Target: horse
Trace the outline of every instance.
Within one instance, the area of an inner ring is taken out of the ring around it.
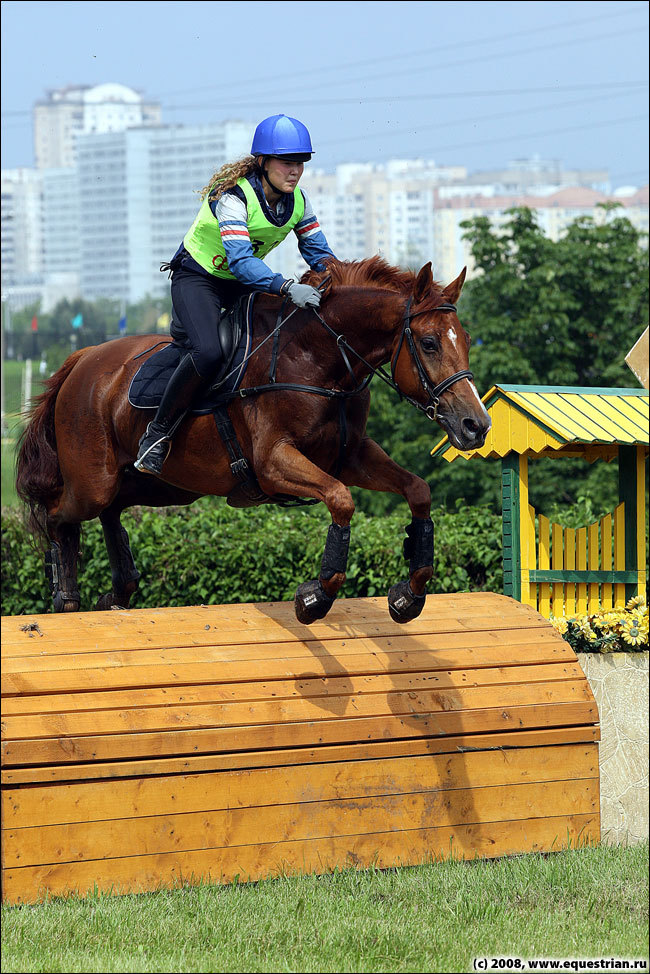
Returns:
[[[161,477],[135,472],[133,465],[150,410],[135,410],[127,400],[130,381],[161,336],[129,336],[75,351],[47,381],[43,393],[36,398],[17,450],[17,491],[30,510],[30,528],[45,546],[46,573],[51,583],[54,612],[70,612],[81,608],[76,576],[81,523],[99,517],[111,566],[112,590],[98,598],[95,609],[128,608],[140,578],[120,515],[129,506],[187,505],[204,495],[225,496],[234,507],[291,498],[326,504],[331,516],[319,577],[302,583],[295,594],[297,620],[308,625],[325,616],[344,582],[354,505],[350,486],[395,493],[406,499],[412,516],[404,546],[410,576],[392,586],[388,595],[389,612],[397,622],[408,622],[422,611],[433,569],[433,526],[430,515],[431,493],[427,482],[395,463],[365,432],[370,401],[369,380],[378,374],[444,429],[458,450],[481,447],[491,424],[468,369],[470,340],[455,311],[467,270],[445,287],[434,281],[430,262],[417,273],[395,269],[378,256],[361,261],[328,261],[325,273],[307,272],[303,279],[323,289],[320,311],[296,309],[277,325],[281,299],[269,294],[256,295],[253,325],[253,349],[241,389],[230,400],[229,417],[240,452],[233,461],[232,444],[221,439],[212,415],[187,415],[177,431]],[[253,470],[259,492],[241,497],[241,461]],[[264,382],[272,368],[274,383]],[[275,331],[276,342],[264,341]]]

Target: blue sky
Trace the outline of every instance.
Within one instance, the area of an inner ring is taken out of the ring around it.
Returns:
[[[149,2],[38,2],[6,0],[2,4],[2,168],[33,164],[31,107],[49,88],[114,81],[130,85],[163,104],[163,121],[178,123],[216,122],[228,118],[258,119],[280,111],[300,118],[309,126],[316,149],[314,163],[329,168],[343,161],[378,161],[398,157],[427,157],[441,164],[467,165],[472,170],[503,166],[511,159],[534,155],[559,159],[568,167],[606,167],[616,186],[648,182],[648,4],[642,0],[610,2],[408,2]]]

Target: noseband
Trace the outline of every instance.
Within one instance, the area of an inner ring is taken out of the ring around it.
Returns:
[[[437,420],[441,395],[457,381],[464,379],[474,380],[473,372],[466,370],[462,370],[446,378],[436,385],[432,386],[417,350],[410,325],[412,318],[418,315],[437,312],[450,313],[456,313],[456,306],[450,303],[445,303],[427,311],[410,312],[412,298],[409,298],[405,309],[402,329],[396,353],[391,363],[391,374],[394,386],[401,395],[424,411],[430,420]],[[399,357],[405,338],[412,358],[416,366],[420,382],[429,397],[427,406],[423,407],[400,391],[395,375]]]

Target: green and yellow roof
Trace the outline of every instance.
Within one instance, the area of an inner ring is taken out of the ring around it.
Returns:
[[[432,456],[452,461],[459,456],[467,458],[473,457],[502,458],[511,452],[531,456],[581,456],[588,460],[611,459],[617,455],[619,445],[647,445],[649,441],[649,392],[643,389],[540,386],[503,384],[493,386],[482,399],[492,420],[492,427],[482,448],[463,453],[452,446],[447,435],[431,450]]]

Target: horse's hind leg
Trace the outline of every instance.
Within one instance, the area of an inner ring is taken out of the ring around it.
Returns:
[[[60,522],[55,525],[51,521],[48,525],[48,533],[52,542],[50,550],[45,554],[45,574],[50,583],[55,612],[69,612],[78,611],[80,606],[80,597],[77,580],[77,565],[79,556],[80,530],[79,523]]]
[[[127,531],[122,525],[120,519],[121,509],[108,508],[99,516],[102,526],[112,574],[112,592],[105,594],[99,598],[95,606],[96,610],[106,610],[114,606],[128,608],[132,596],[138,588],[140,574],[135,565],[129,542]]]

